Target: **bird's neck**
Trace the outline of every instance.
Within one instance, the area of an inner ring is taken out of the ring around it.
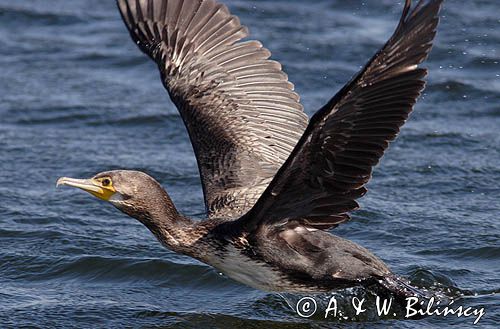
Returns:
[[[146,209],[142,209],[134,214],[130,214],[146,226],[164,246],[176,252],[186,254],[190,254],[190,246],[196,242],[197,237],[194,233],[195,229],[195,225],[193,221],[179,213],[167,193],[163,191],[162,195],[152,202],[153,207]]]

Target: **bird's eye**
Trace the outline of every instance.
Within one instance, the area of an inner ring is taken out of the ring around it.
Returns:
[[[111,184],[111,180],[107,178],[103,179],[101,183],[102,185],[102,186],[106,187],[110,185]]]

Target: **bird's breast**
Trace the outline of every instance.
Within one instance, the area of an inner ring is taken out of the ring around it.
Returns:
[[[230,243],[223,248],[211,254],[206,256],[205,262],[212,266],[230,278],[234,280],[257,289],[268,291],[282,291],[283,287],[291,284],[286,280],[286,276],[281,273],[278,268],[258,259],[258,257],[253,257],[245,250],[238,248]]]

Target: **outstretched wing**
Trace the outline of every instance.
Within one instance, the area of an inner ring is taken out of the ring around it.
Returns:
[[[232,218],[240,216],[252,207],[296,145],[307,125],[307,118],[292,85],[278,62],[269,60],[270,52],[257,41],[239,41],[248,36],[247,28],[241,25],[238,18],[230,14],[227,7],[212,0],[118,0],[119,9],[133,39],[141,49],[158,64],[163,82],[180,113],[188,130],[197,159],[205,198],[205,202],[209,217]]]
[[[293,221],[310,227],[324,229],[334,226],[349,219],[348,212],[358,208],[358,204],[355,200],[366,193],[365,185],[371,177],[372,169],[379,161],[390,143],[396,136],[409,115],[424,85],[423,79],[427,70],[418,67],[426,58],[431,48],[438,21],[438,15],[442,0],[420,1],[412,10],[411,1],[407,0],[401,20],[394,34],[385,45],[353,79],[331,101],[315,114],[301,139],[288,159],[252,210],[235,224],[251,230],[262,225],[277,225]]]

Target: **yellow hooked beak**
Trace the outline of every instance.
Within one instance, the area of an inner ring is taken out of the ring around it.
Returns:
[[[100,199],[105,201],[109,201],[112,196],[116,193],[116,191],[109,179],[77,179],[62,177],[57,180],[56,187],[63,185],[64,186],[69,186],[78,188],[83,190],[91,194]]]

